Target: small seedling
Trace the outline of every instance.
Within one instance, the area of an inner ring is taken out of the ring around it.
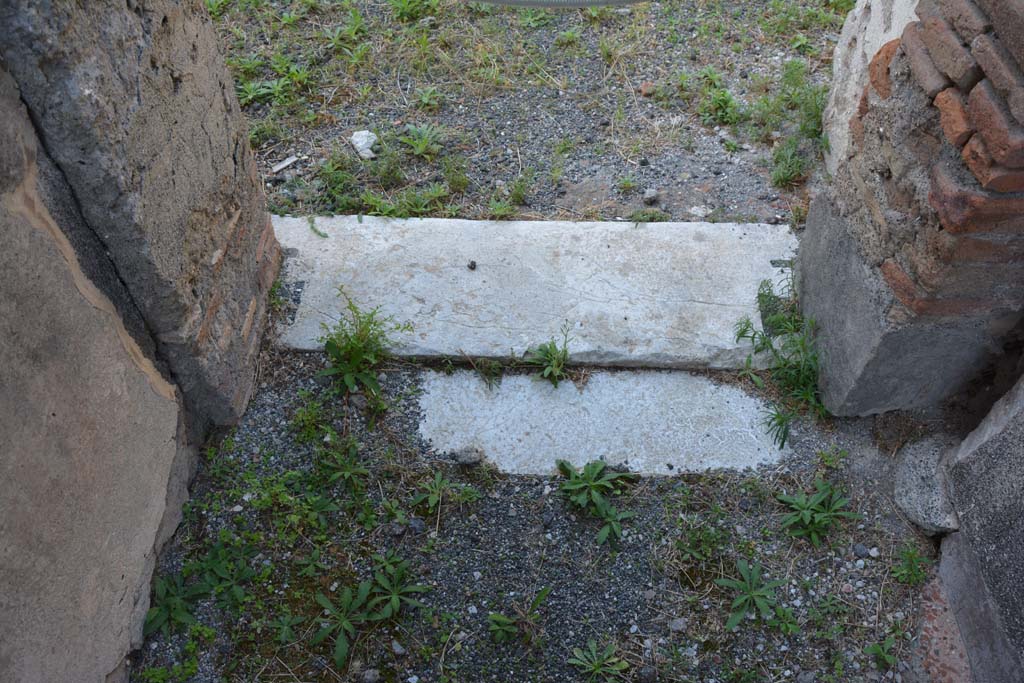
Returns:
[[[914,587],[922,585],[927,580],[927,567],[931,564],[931,560],[921,555],[916,547],[906,544],[900,549],[900,561],[892,570],[893,577],[899,582]]]
[[[401,559],[390,552],[387,556],[375,556],[376,570],[374,574],[373,597],[367,606],[378,611],[371,617],[375,620],[390,619],[399,615],[403,606],[416,607],[423,607],[423,604],[412,596],[430,591],[429,587],[412,583],[408,576],[409,562]]]
[[[322,401],[315,398],[311,392],[304,390],[300,390],[299,397],[305,403],[294,412],[290,428],[296,433],[296,440],[300,443],[310,443],[318,440],[321,436],[322,425],[324,420],[324,406]]]
[[[419,126],[407,126],[405,135],[399,137],[399,141],[406,145],[409,149],[410,153],[427,161],[433,160],[441,151],[440,143],[444,136],[442,129],[429,123]]]
[[[868,646],[864,649],[864,653],[874,657],[876,664],[881,668],[887,670],[891,668],[897,663],[897,659],[895,655],[892,651],[896,642],[894,636],[890,635],[883,641]]]
[[[782,521],[782,527],[788,530],[791,535],[807,539],[816,547],[820,547],[822,541],[831,528],[842,519],[858,519],[859,515],[844,509],[850,501],[828,482],[817,478],[814,484],[816,492],[809,496],[804,491],[792,496],[779,495],[778,499],[792,510]]]
[[[428,480],[420,485],[421,492],[412,499],[411,504],[414,508],[426,502],[428,512],[432,513],[442,505],[445,495],[453,490],[451,482],[444,478],[442,473],[439,471],[435,473],[433,478]]]
[[[566,368],[570,357],[568,345],[571,340],[569,334],[570,326],[567,322],[562,329],[562,342],[560,346],[555,339],[527,351],[525,355],[525,363],[539,368],[537,377],[548,381],[555,387],[568,376]]]
[[[725,626],[728,631],[734,629],[748,613],[759,613],[764,620],[771,618],[776,604],[775,589],[785,584],[785,580],[764,581],[762,577],[762,566],[757,562],[750,564],[744,559],[739,559],[735,565],[740,578],[720,578],[715,580],[716,584],[733,590],[738,594],[731,606],[732,612]]]
[[[155,580],[154,584],[152,604],[146,615],[144,625],[144,634],[147,636],[160,629],[166,638],[174,625],[189,625],[197,622],[191,613],[191,605],[206,592],[205,587],[195,585],[186,587],[180,574],[176,574],[169,578],[160,577]]]
[[[619,472],[608,469],[604,461],[591,461],[578,470],[565,460],[557,460],[556,466],[560,474],[566,478],[559,489],[566,495],[570,502],[581,508],[598,507],[606,503],[607,497],[619,494],[625,486],[635,481],[636,475],[626,472]]]
[[[333,650],[333,659],[336,666],[340,668],[344,667],[350,648],[350,640],[355,639],[358,626],[368,621],[367,600],[373,584],[368,581],[363,581],[354,592],[350,587],[344,588],[339,595],[337,606],[322,593],[318,592],[315,600],[326,612],[326,622],[312,639],[311,644],[317,645],[331,635],[335,635],[335,646]]]
[[[499,613],[491,613],[488,617],[488,627],[492,637],[497,643],[506,642],[519,634],[528,645],[536,640],[540,624],[540,616],[539,609],[550,592],[550,587],[543,587],[534,597],[528,606],[524,609],[515,607],[516,615],[514,619]]]
[[[567,662],[577,668],[582,674],[586,675],[588,681],[607,681],[620,678],[628,670],[629,664],[616,655],[616,648],[613,642],[599,650],[595,640],[588,640],[587,649],[573,648],[573,655]]]
[[[604,523],[597,535],[598,544],[602,545],[611,538],[616,541],[621,539],[622,533],[621,522],[634,517],[636,513],[629,511],[619,512],[612,506],[606,502],[604,504],[597,507],[597,515]]]
[[[318,449],[316,463],[317,469],[325,485],[332,485],[339,482],[351,493],[358,493],[364,489],[365,481],[369,474],[369,470],[359,461],[358,455],[359,443],[350,437],[341,443]]]
[[[277,619],[270,624],[277,632],[277,639],[282,645],[286,645],[295,641],[296,639],[294,628],[303,623],[304,619],[300,616],[294,616],[286,609],[279,615]]]

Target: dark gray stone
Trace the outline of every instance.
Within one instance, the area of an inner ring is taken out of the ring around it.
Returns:
[[[119,284],[106,282],[105,293],[122,286],[144,321],[149,335],[130,317],[130,307],[119,305],[140,345],[148,335],[195,415],[228,424],[241,414],[251,391],[256,351],[265,314],[265,295],[276,273],[279,257],[230,75],[225,68],[204,8],[198,0],[100,0],[87,4],[5,0],[0,3],[0,57],[18,85],[43,148],[66,183],[83,221],[62,223],[75,242],[96,241],[108,255]]]
[[[953,440],[941,435],[927,437],[908,445],[901,450],[898,457],[894,495],[897,506],[902,510],[909,520],[927,534],[933,536],[948,533],[958,528],[957,518],[949,499],[942,465],[944,458],[950,454],[954,446]]]
[[[896,410],[934,406],[962,386],[982,369],[992,349],[984,328],[975,320],[929,320],[905,316],[877,269],[863,254],[859,240],[852,235],[855,227],[840,213],[829,192],[821,192],[812,202],[798,260],[797,283],[804,315],[815,320],[821,365],[820,388],[825,406],[836,416],[861,416]]]
[[[1024,378],[996,403],[981,424],[964,440],[951,459],[948,471],[950,495],[960,521],[959,545],[949,546],[957,550],[955,571],[965,573],[971,578],[956,584],[976,595],[976,600],[987,599],[992,608],[991,624],[976,627],[985,630],[996,644],[1002,630],[1014,653],[1024,652],[1024,512]],[[991,681],[1016,680],[982,676],[979,680]],[[976,653],[968,642],[973,667]],[[1022,671],[1018,658],[1016,672]]]

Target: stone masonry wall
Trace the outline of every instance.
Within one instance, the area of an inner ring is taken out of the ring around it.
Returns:
[[[822,389],[826,404],[837,415],[864,414],[935,405],[987,371],[998,358],[1019,357],[1024,291],[1024,117],[1018,100],[1024,99],[1024,79],[1021,75],[1019,21],[1024,15],[1024,5],[988,0],[925,0],[916,8],[920,20],[907,25],[901,37],[884,44],[870,62],[857,111],[848,122],[832,121],[832,126],[847,126],[850,143],[845,160],[837,166],[834,183],[813,202],[802,247],[800,285],[806,314],[818,320],[824,364]]]
[[[98,0],[89,3],[0,0],[0,635],[0,681],[112,682],[125,680],[124,656],[140,644],[156,556],[179,522],[197,449],[211,424],[232,424],[243,412],[253,387],[269,289],[281,263],[232,83],[216,45],[213,29],[200,0]]]

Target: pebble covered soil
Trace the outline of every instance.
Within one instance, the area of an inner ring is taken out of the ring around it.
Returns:
[[[677,681],[684,682],[909,680],[921,584],[933,572],[931,544],[911,533],[891,504],[892,453],[904,437],[880,442],[872,420],[799,423],[792,432],[794,454],[775,467],[753,471],[716,471],[626,482],[607,498],[622,516],[620,537],[598,542],[603,523],[569,501],[553,462],[551,476],[506,476],[470,453],[437,454],[417,435],[419,367],[403,364],[386,365],[379,374],[390,409],[374,418],[363,395],[338,393],[317,374],[327,363],[322,354],[290,354],[266,351],[258,390],[241,424],[206,452],[183,521],[158,567],[150,635],[132,663],[132,681],[387,681],[417,683],[496,681]],[[783,521],[790,510],[777,496],[815,491],[817,478],[849,493],[849,502],[838,506],[860,516],[836,519],[817,545],[787,531]],[[756,607],[733,628],[726,627],[741,591],[718,581],[741,578],[740,566],[760,568],[764,615]],[[338,633],[345,635],[343,656],[338,658]]]
[[[473,218],[555,218],[801,222],[806,201],[801,185],[817,171],[824,140],[820,128],[835,41],[851,0],[682,0],[582,9],[521,9],[457,0],[207,0],[233,73],[274,212],[296,214],[362,213],[398,216],[434,215]],[[361,159],[349,140],[360,130],[375,134],[374,159]]]

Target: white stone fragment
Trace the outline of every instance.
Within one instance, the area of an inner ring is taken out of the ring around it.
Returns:
[[[350,140],[358,155],[363,159],[372,159],[376,156],[372,149],[378,139],[376,135],[370,131],[366,130],[361,130],[353,133]]]
[[[333,324],[342,314],[346,302],[337,295],[340,285],[362,309],[377,307],[399,321],[412,321],[414,331],[395,335],[395,352],[400,356],[506,358],[557,336],[565,320],[572,324],[570,350],[574,362],[601,365],[689,368],[739,368],[749,352],[749,344],[735,342],[734,325],[743,315],[760,320],[754,299],[761,279],[779,279],[781,271],[771,261],[792,258],[797,242],[787,226],[747,224],[592,222],[500,222],[445,219],[323,218],[303,218],[275,217],[276,236],[288,254],[283,277],[303,291],[294,322],[281,332],[283,345],[304,350],[320,349],[321,323]]]
[[[594,371],[582,389],[567,381],[555,388],[528,375],[508,375],[492,390],[472,371],[458,371],[450,375],[427,370],[422,379],[420,435],[438,452],[452,452],[467,448],[478,448],[502,471],[514,474],[552,474],[557,459],[566,459],[578,467],[597,458],[642,474],[673,474],[722,468],[741,469],[772,463],[788,452],[777,449],[761,424],[766,404],[733,385],[717,383],[703,376],[671,371]]]

